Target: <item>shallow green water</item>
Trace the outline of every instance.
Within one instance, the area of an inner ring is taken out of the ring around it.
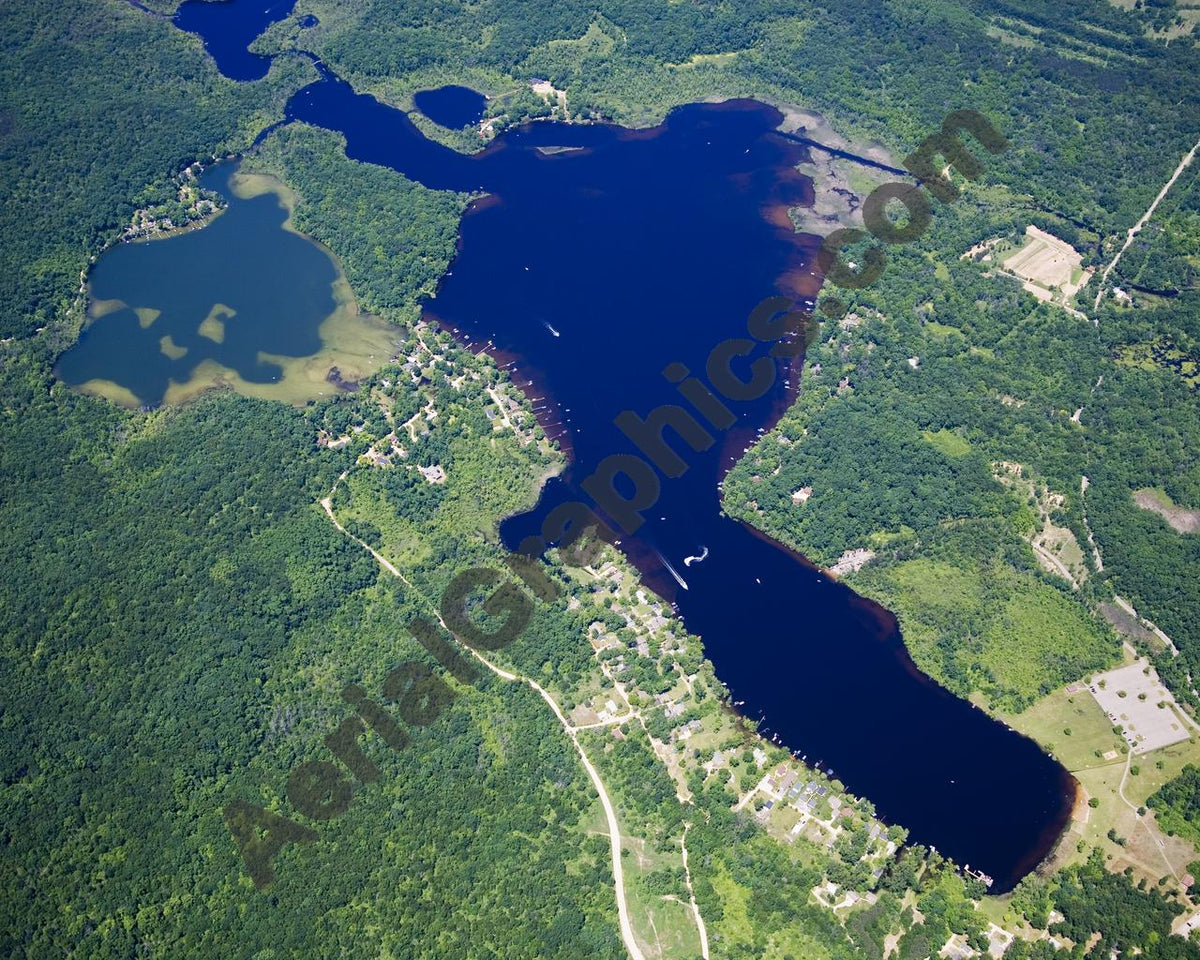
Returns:
[[[339,270],[329,254],[314,242],[285,228],[289,214],[278,191],[249,196],[244,183],[238,196],[237,164],[223,163],[207,171],[200,184],[228,198],[228,208],[204,228],[158,240],[122,244],[105,253],[90,275],[90,309],[93,320],[74,347],[62,356],[56,373],[68,384],[87,387],[125,403],[156,404],[169,398],[167,394],[220,367],[235,381],[264,386],[283,380],[287,358],[310,357],[322,350],[321,325],[344,305],[338,295]]]

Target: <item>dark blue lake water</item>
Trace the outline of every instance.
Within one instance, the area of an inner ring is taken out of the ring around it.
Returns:
[[[198,34],[203,40],[206,50],[227,77],[240,81],[253,81],[266,77],[272,58],[250,53],[247,48],[269,25],[287,17],[295,6],[295,0],[187,0],[179,6],[173,20],[175,26],[184,31]]]
[[[704,378],[709,351],[729,338],[745,337],[748,312],[770,294],[810,304],[822,282],[813,265],[818,239],[795,233],[785,210],[811,200],[811,183],[795,171],[807,148],[774,132],[780,113],[752,101],[682,106],[653,130],[538,123],[509,131],[479,154],[467,157],[426,140],[404,114],[361,95],[327,72],[288,104],[287,117],[341,132],[354,159],[386,165],[433,189],[489,192],[462,220],[460,253],[426,312],[478,345],[489,340],[573,455],[567,475],[549,483],[536,510],[507,523],[502,534],[512,548],[560,501],[589,498],[579,485],[608,454],[638,452],[612,422],[624,410],[645,416],[662,404],[683,403],[663,369],[677,362]],[[721,514],[718,483],[734,458],[787,404],[790,374],[774,360],[776,382],[759,400],[728,404],[737,422],[698,454],[667,432],[687,466],[680,478],[662,480],[660,496],[637,535],[621,542],[652,585],[672,600],[744,710],[790,747],[831,768],[852,791],[872,799],[882,817],[910,828],[912,838],[995,877],[997,892],[1008,888],[1048,852],[1068,818],[1075,788],[1073,778],[1036,746],[930,681],[909,660],[893,616],[816,571],[799,557]],[[682,560],[706,549],[705,561],[685,567]]]
[[[478,123],[482,118],[487,101],[485,96],[470,88],[457,85],[447,85],[434,89],[419,91],[414,96],[414,102],[418,110],[435,123],[448,128],[457,129]]]

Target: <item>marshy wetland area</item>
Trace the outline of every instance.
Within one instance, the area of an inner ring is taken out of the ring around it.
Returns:
[[[200,224],[155,237],[118,243],[101,256],[88,278],[88,324],[77,345],[61,356],[56,373],[69,385],[130,408],[182,402],[214,387],[229,387],[244,395],[296,404],[330,394],[374,372],[394,354],[401,337],[400,329],[360,310],[339,263],[322,245],[296,231],[291,221],[297,198],[282,182],[267,174],[242,172],[240,161],[225,159],[200,176],[200,187],[224,197],[226,205]]]

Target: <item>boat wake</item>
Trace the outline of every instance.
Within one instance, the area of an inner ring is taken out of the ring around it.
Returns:
[[[656,551],[661,561],[677,582],[684,590],[688,590],[689,587],[685,580],[680,576],[676,570],[662,554],[660,551]]]

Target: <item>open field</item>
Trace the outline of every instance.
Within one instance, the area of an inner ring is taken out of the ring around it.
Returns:
[[[1188,865],[1196,859],[1197,853],[1193,845],[1179,837],[1168,837],[1159,828],[1153,812],[1144,807],[1146,800],[1165,783],[1177,776],[1185,764],[1200,761],[1200,745],[1188,740],[1148,754],[1135,756],[1127,774],[1125,764],[1118,763],[1077,773],[1077,777],[1090,796],[1099,798],[1099,807],[1090,810],[1087,824],[1073,824],[1072,831],[1082,827],[1081,834],[1088,843],[1100,846],[1113,858],[1110,866],[1120,870],[1130,864],[1137,873],[1155,882],[1165,875],[1177,881],[1187,873]],[[1110,830],[1125,843],[1115,842],[1108,836]]]
[[[700,956],[700,940],[684,885],[680,882],[677,889],[664,879],[668,873],[682,875],[682,861],[678,848],[667,852],[656,851],[640,837],[622,837],[622,858],[625,869],[631,919],[636,936],[647,958]]]
[[[1159,514],[1177,533],[1200,533],[1200,510],[1187,509],[1176,505],[1164,491],[1157,489],[1143,488],[1133,492],[1133,498],[1138,507]]]
[[[1075,772],[1099,765],[1111,764],[1123,760],[1127,749],[1122,739],[1114,732],[1112,723],[1085,689],[1077,689],[1073,694],[1069,688],[1054,692],[1017,716],[1002,716],[1005,722],[1034,739],[1070,771]]]
[[[1086,686],[1079,682],[1048,695],[1020,714],[1002,716],[1004,722],[1034,739],[1057,758],[1077,779],[1084,790],[1069,826],[1055,854],[1057,866],[1084,858],[1091,847],[1101,847],[1114,871],[1132,866],[1136,875],[1156,884],[1165,876],[1170,889],[1183,890],[1181,881],[1198,854],[1192,844],[1179,837],[1168,837],[1159,826],[1153,812],[1145,807],[1146,799],[1179,774],[1185,765],[1200,763],[1200,742],[1186,736],[1168,746],[1132,752]],[[1092,678],[1094,682],[1105,678],[1105,690],[1124,705],[1130,697],[1159,714],[1149,696],[1146,701],[1137,701],[1133,675],[1149,686],[1153,679],[1143,673],[1144,661],[1137,661]],[[1002,915],[1006,901],[999,900],[995,908]],[[1117,698],[1116,690],[1125,689],[1127,697]],[[1179,723],[1172,708],[1163,708]],[[1124,685],[1114,687],[1113,678]]]
[[[1063,287],[1070,284],[1081,264],[1081,257],[1070,245],[1030,224],[1025,231],[1027,239],[1023,246],[1004,260],[1004,266],[1021,277],[1046,288]]]
[[[974,247],[964,255],[978,258],[980,262],[996,262],[1000,269],[1020,280],[1027,291],[1039,299],[1071,309],[1075,295],[1090,281],[1093,271],[1082,268],[1082,256],[1069,244],[1031,224],[1025,228],[1025,241],[1015,251],[1009,252],[1012,245],[1002,239],[987,241]]]
[[[1200,24],[1200,6],[1192,0],[1177,0],[1175,7],[1176,19],[1165,29],[1159,32],[1148,30],[1148,35],[1169,42],[1194,33],[1198,24]]]

